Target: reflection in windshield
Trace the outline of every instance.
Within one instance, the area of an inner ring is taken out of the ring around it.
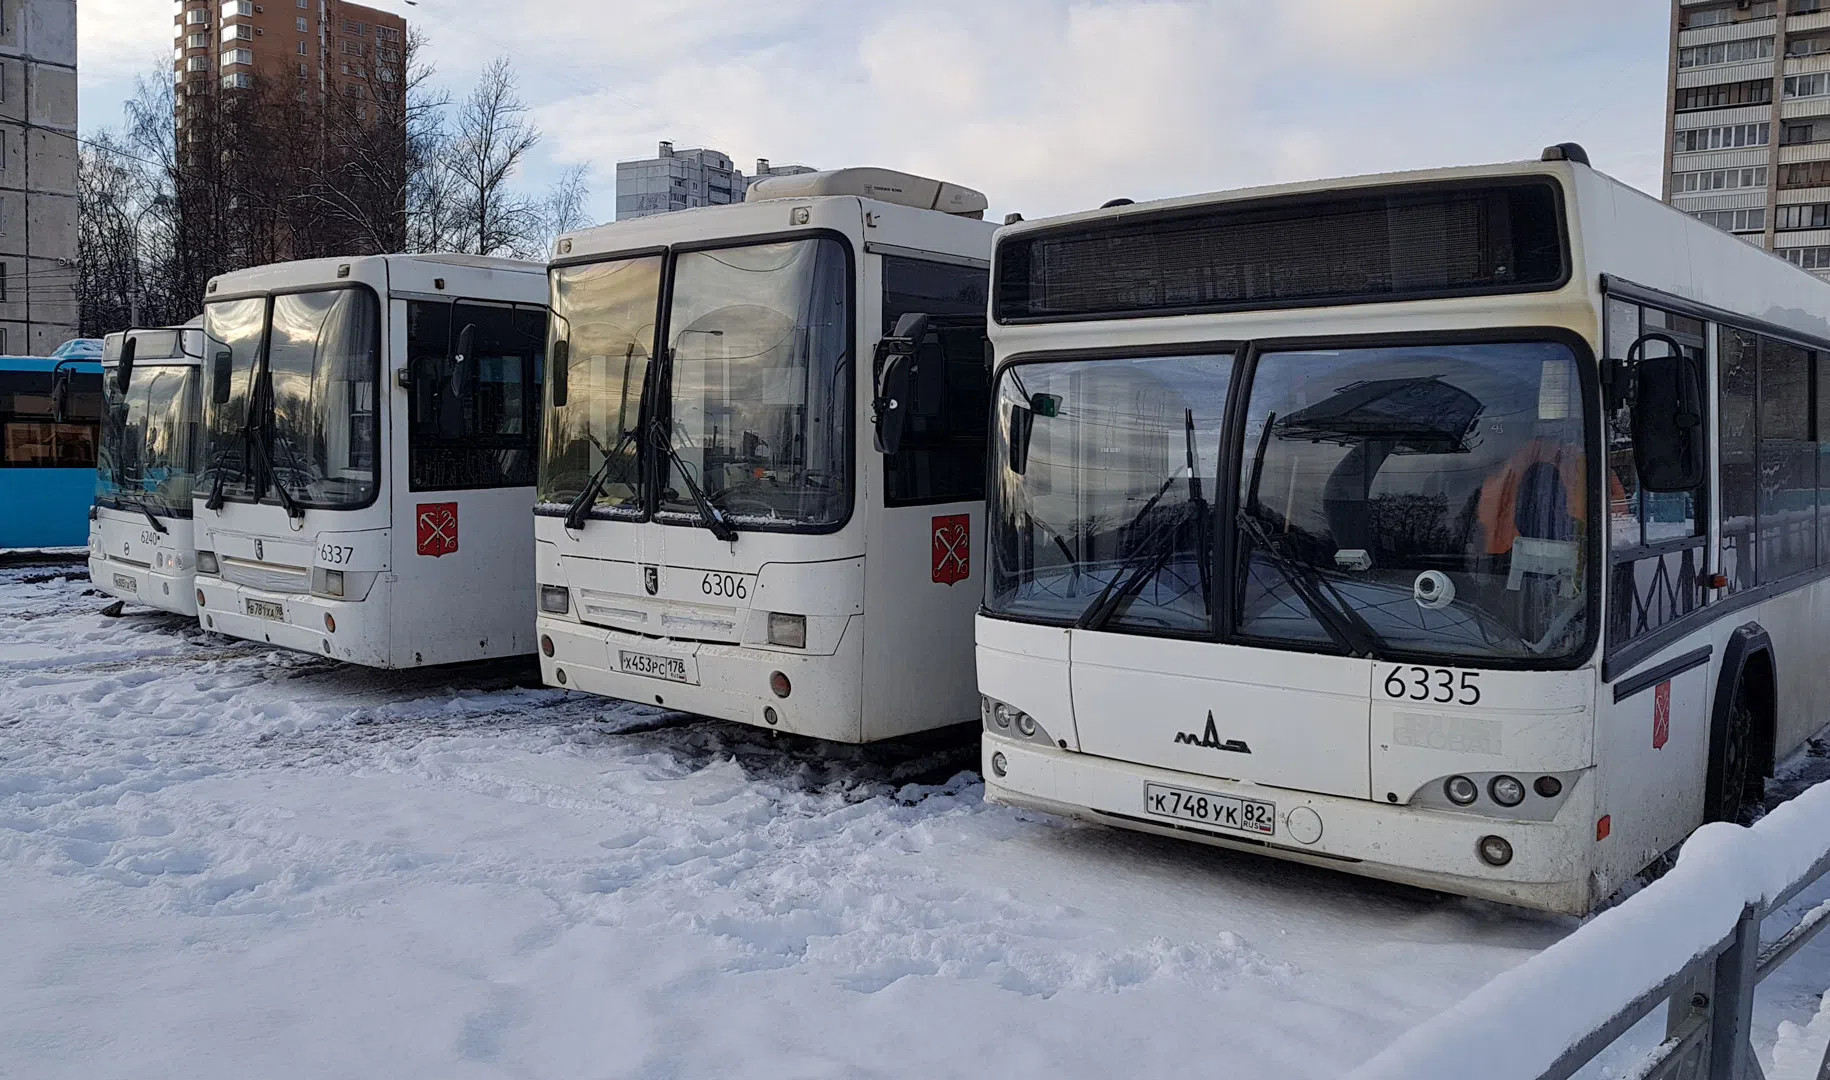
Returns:
[[[812,239],[681,254],[676,263],[669,324],[671,433],[677,456],[670,463],[658,506],[663,515],[700,515],[691,487],[698,485],[708,503],[739,525],[799,524],[828,525],[842,521],[848,508],[848,407],[851,381],[846,249],[834,239]]]
[[[227,399],[217,403],[214,394],[205,395],[209,402],[205,407],[206,433],[198,484],[199,492],[220,492],[224,497],[248,499],[254,497],[256,479],[248,430],[267,303],[263,297],[246,298],[206,304],[204,317],[206,381],[226,380]]]
[[[1202,632],[1209,626],[1211,505],[1221,428],[1233,364],[1230,354],[1134,360],[1095,360],[1018,366],[1007,369],[999,385],[996,420],[1007,456],[997,482],[989,607],[1006,613],[1071,623],[1093,618],[1106,627]],[[1012,441],[1028,449],[1020,474],[1009,468]]]
[[[164,516],[189,516],[198,428],[198,378],[195,366],[139,366],[134,369],[127,394],[122,397],[112,369],[104,380],[107,404],[98,463],[97,503],[125,510],[141,504]]]
[[[566,368],[547,380],[549,399],[564,386],[565,404],[552,407],[546,416],[536,502],[546,509],[567,507],[601,473],[602,479],[590,509],[628,517],[642,513],[642,444],[638,430],[648,378],[663,261],[661,255],[554,269],[552,279],[554,343],[566,342]]]
[[[1563,344],[1532,343],[1264,353],[1254,366],[1235,496],[1231,626],[1244,637],[1327,649],[1524,658],[1568,656],[1587,638],[1585,419],[1574,357]],[[1201,576],[1220,534],[1179,474],[1213,477],[1231,365],[1226,356],[1022,364],[1006,370],[999,387],[1000,458],[991,516],[994,563],[986,606],[1019,617],[1086,625],[1085,613],[1117,576],[1153,575],[1110,628],[1152,632],[1207,632],[1216,575]]]
[[[267,363],[272,414],[271,459],[275,480],[303,503],[321,506],[361,506],[373,500],[377,481],[375,396],[379,365],[379,317],[376,297],[365,289],[348,289],[275,296]]]
[[[1562,344],[1537,343],[1363,349],[1265,354],[1257,365],[1244,435],[1241,509],[1267,524],[1263,534],[1240,541],[1236,619],[1241,634],[1313,644],[1330,640],[1325,618],[1306,602],[1275,554],[1299,564],[1388,648],[1477,656],[1561,656],[1575,650],[1586,637],[1584,547],[1587,516],[1585,430],[1574,357]]]
[[[213,492],[219,476],[223,496],[285,501],[326,508],[363,506],[374,500],[379,478],[376,414],[380,357],[378,300],[370,290],[355,288],[280,295],[271,299],[271,337],[263,366],[260,341],[269,319],[269,300],[259,298],[211,303],[205,310],[205,362],[210,378],[227,377],[228,400],[207,407],[208,431],[200,489]]]

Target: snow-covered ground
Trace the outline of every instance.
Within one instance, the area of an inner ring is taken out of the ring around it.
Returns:
[[[1565,920],[983,805],[972,731],[885,748],[845,749],[537,687],[531,664],[388,675],[227,640],[167,617],[99,618],[102,601],[52,569],[0,569],[0,1077],[568,1077],[1238,1076],[1258,1078],[1337,1077],[1408,1028],[1575,928]],[[1830,1013],[1813,1020],[1830,965],[1830,941],[1816,945],[1762,1015],[1763,1049],[1803,1060],[1830,1035]]]

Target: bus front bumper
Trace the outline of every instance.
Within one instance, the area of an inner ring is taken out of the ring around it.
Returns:
[[[1593,834],[1575,824],[1587,799],[1572,798],[1554,822],[1526,822],[1402,806],[1234,782],[1085,755],[986,732],[981,754],[987,801],[1285,859],[1419,887],[1567,914],[1586,914],[1594,903],[1580,845],[1594,843]],[[1146,785],[1275,805],[1273,833],[1267,835],[1225,830],[1151,812]],[[1502,867],[1488,866],[1478,853],[1482,839],[1499,835],[1511,846],[1512,859]]]
[[[543,681],[549,685],[832,741],[855,743],[862,741],[861,652],[856,618],[848,623],[834,655],[811,655],[739,645],[654,639],[544,615],[537,620]],[[646,661],[651,668],[674,670],[689,681],[628,673],[622,665],[623,655],[681,662],[678,668]],[[775,673],[786,675],[790,694],[783,698],[771,686]],[[545,641],[553,642],[553,654],[548,656]]]
[[[228,582],[216,576],[198,575],[194,589],[200,599],[197,613],[204,628],[249,641],[261,642],[370,667],[390,668],[385,582],[377,581],[364,601],[345,601],[304,594],[270,592]]]
[[[92,552],[89,558],[89,572],[93,584],[106,594],[131,603],[186,616],[196,616],[194,571],[173,569],[165,570],[125,562]]]

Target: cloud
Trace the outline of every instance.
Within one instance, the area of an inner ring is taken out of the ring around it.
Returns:
[[[1527,5],[1454,0],[1008,0],[777,0],[764,4],[711,0],[521,0],[510,15],[500,0],[450,0],[409,8],[381,0],[429,32],[440,80],[458,92],[492,56],[511,56],[546,138],[529,172],[533,185],[570,163],[591,162],[598,215],[611,216],[615,160],[651,156],[657,139],[721,148],[745,167],[758,156],[830,167],[872,163],[938,176],[985,190],[997,212],[1016,208],[1031,217],[1085,207],[1121,195],[1139,199],[1322,176],[1535,156],[1541,145],[1572,138],[1587,143],[1597,165],[1651,191],[1658,187],[1669,7],[1663,0],[1537,0]],[[170,48],[170,6],[148,0],[82,0],[86,123],[99,119],[87,96],[92,75],[118,79]]]

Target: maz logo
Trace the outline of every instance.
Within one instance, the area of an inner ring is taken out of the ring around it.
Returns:
[[[1220,740],[1213,713],[1210,711],[1207,716],[1205,728],[1200,736],[1186,732],[1177,732],[1174,742],[1179,745],[1190,745],[1236,753],[1248,754],[1252,753],[1247,743],[1240,739]]]

